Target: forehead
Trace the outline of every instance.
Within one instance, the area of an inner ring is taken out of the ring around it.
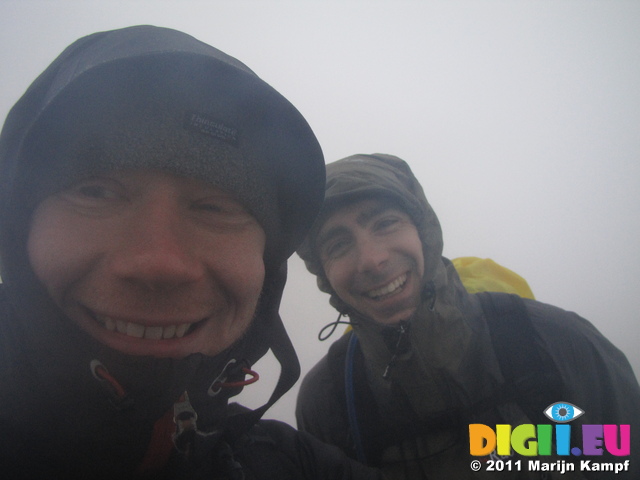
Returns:
[[[108,178],[116,180],[126,186],[128,185],[146,187],[152,189],[158,184],[165,184],[178,188],[200,192],[204,190],[231,197],[237,196],[230,189],[223,186],[216,185],[198,177],[178,174],[169,170],[149,168],[125,168],[100,171],[99,170],[95,173],[90,173],[80,177],[80,181],[103,178]]]

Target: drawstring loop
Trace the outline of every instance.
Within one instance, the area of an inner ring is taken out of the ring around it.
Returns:
[[[90,370],[92,374],[105,388],[109,394],[110,403],[118,410],[123,410],[133,405],[133,399],[129,397],[126,391],[118,381],[110,374],[105,366],[99,361],[99,360],[95,359],[90,361]]]
[[[211,384],[208,390],[208,395],[212,397],[218,395],[223,389],[240,388],[257,382],[260,378],[258,373],[250,369],[246,360],[243,360],[239,362],[235,359],[230,359],[221,372]],[[238,375],[242,375],[242,380],[228,381],[229,377],[237,377]],[[244,379],[244,375],[249,375],[250,379]]]
[[[323,327],[318,334],[318,338],[320,341],[324,341],[331,337],[335,331],[338,326],[342,324],[345,325],[353,325],[352,321],[343,321],[339,319],[342,317],[349,317],[346,313],[339,312],[337,319],[335,321],[328,324]],[[327,329],[331,329],[328,334],[323,334]]]
[[[246,386],[254,383],[258,381],[260,377],[258,373],[252,370],[247,367],[242,367],[241,369],[242,373],[251,377],[251,378],[244,380],[232,382],[222,382],[217,385],[221,388],[236,388]]]

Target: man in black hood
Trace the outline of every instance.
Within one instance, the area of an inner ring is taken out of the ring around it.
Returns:
[[[3,283],[0,292],[0,471],[8,478],[377,478],[375,473],[344,460],[342,454],[278,422],[258,421],[265,410],[293,385],[299,374],[299,364],[277,312],[286,276],[286,261],[301,241],[319,209],[324,189],[324,159],[314,134],[297,109],[239,61],[181,32],[146,25],[88,35],[69,46],[34,82],[7,116],[0,139],[0,253]],[[250,366],[271,349],[281,365],[280,379],[268,403],[253,412],[227,402],[257,376]]]

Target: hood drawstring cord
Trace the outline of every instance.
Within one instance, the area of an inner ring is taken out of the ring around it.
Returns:
[[[227,363],[218,377],[213,381],[208,390],[208,395],[213,397],[219,394],[224,389],[229,389],[240,388],[257,382],[260,378],[257,372],[249,368],[249,362],[245,360],[238,361],[235,359],[231,359]],[[228,381],[229,377],[236,377],[241,374],[243,380]],[[250,379],[244,379],[244,375],[249,375]]]
[[[90,370],[92,374],[105,388],[109,394],[111,404],[118,410],[123,410],[133,405],[133,399],[129,397],[126,391],[118,381],[111,375],[103,364],[99,360],[95,359],[90,362]]]
[[[338,326],[342,324],[350,326],[356,324],[349,320],[347,321],[340,320],[341,317],[348,317],[348,313],[339,312],[337,319],[335,321],[328,324],[323,327],[318,334],[318,338],[320,341],[324,341],[331,337],[335,331]],[[331,330],[326,334],[324,333],[327,329]]]
[[[252,370],[247,367],[242,367],[241,370],[245,375],[249,375],[251,378],[245,380],[232,382],[220,382],[216,384],[219,388],[237,388],[249,385],[254,383],[258,381],[260,377],[257,372]]]

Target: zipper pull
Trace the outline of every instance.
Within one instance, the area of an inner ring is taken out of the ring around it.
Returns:
[[[409,328],[409,324],[405,321],[401,321],[398,327],[397,334],[397,339],[392,351],[392,356],[384,371],[382,376],[384,380],[388,380],[390,375],[390,371],[397,361],[397,357],[399,353],[404,353],[405,349],[401,349],[402,343]]]

